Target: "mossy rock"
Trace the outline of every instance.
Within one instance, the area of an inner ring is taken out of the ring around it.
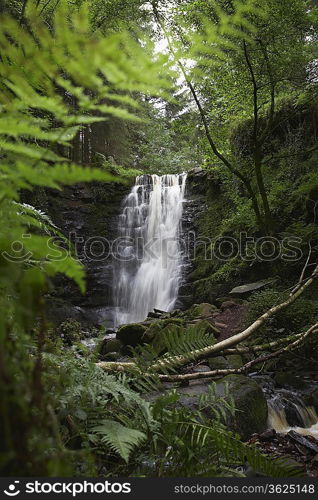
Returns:
[[[122,341],[117,338],[116,339],[112,339],[106,340],[108,339],[103,340],[99,348],[99,353],[102,355],[106,355],[106,354],[115,352],[120,353],[124,345]]]
[[[133,324],[124,325],[120,327],[116,335],[117,339],[121,340],[124,346],[130,346],[135,347],[140,344],[144,343],[143,336],[146,331],[146,326],[137,323]]]
[[[247,439],[254,433],[260,433],[264,431],[267,426],[268,409],[266,399],[260,386],[251,378],[241,375],[230,374],[217,382],[217,392],[221,395],[227,393],[225,389],[227,384],[229,393],[233,398],[236,410],[235,415],[231,419],[230,425],[236,430],[243,440]]]
[[[208,363],[211,370],[224,369],[237,369],[243,366],[242,356],[238,355],[229,355],[227,356],[221,356],[213,357],[209,358]]]
[[[169,318],[167,319],[160,319],[156,321],[152,322],[152,323],[146,330],[143,336],[143,342],[148,343],[152,343],[157,336],[159,334],[168,326],[183,327],[184,323],[184,319],[178,318]]]
[[[118,352],[108,352],[107,354],[103,355],[102,360],[105,361],[118,361],[121,357],[122,355]]]
[[[191,308],[186,311],[185,315],[190,318],[205,317],[210,317],[213,313],[218,311],[217,307],[215,305],[208,303],[202,303],[200,304],[194,304]]]
[[[227,359],[223,356],[216,356],[218,357],[209,358],[208,360],[208,364],[211,370],[216,370],[227,369],[229,368],[229,364]]]
[[[230,367],[234,369],[238,369],[242,367],[243,365],[243,361],[241,356],[239,355],[233,355],[235,354],[226,356],[226,358],[228,362]]]
[[[247,440],[253,433],[261,433],[267,428],[267,402],[260,386],[252,379],[242,375],[229,375],[217,381],[215,385],[217,394],[222,397],[228,394],[233,399],[236,410],[233,416],[228,415],[227,420],[227,424],[228,428],[238,433],[243,440]],[[187,387],[180,387],[176,389],[180,396],[179,404],[188,408],[197,410],[199,406],[200,397],[209,392],[209,382],[196,383]],[[208,418],[215,419],[215,412],[207,404],[203,411]],[[228,393],[226,388],[228,386]]]

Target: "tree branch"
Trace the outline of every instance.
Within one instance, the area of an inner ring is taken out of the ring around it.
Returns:
[[[182,382],[191,380],[195,380],[205,378],[217,378],[225,376],[231,374],[240,374],[245,373],[255,366],[255,365],[263,363],[279,356],[285,353],[297,348],[308,336],[314,333],[318,333],[318,322],[305,332],[299,335],[297,340],[290,344],[272,353],[262,357],[260,357],[247,363],[241,367],[237,369],[229,369],[215,370],[204,372],[186,374],[174,375],[159,375],[160,380],[163,382]]]

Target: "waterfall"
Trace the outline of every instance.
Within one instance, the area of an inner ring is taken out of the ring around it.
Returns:
[[[296,426],[292,426],[288,423],[288,419],[286,413],[285,401],[279,397],[268,401],[268,427],[274,429],[280,433],[286,433],[293,430],[300,434],[311,435],[318,438],[318,416],[315,410],[312,406],[306,406],[299,396],[294,401],[290,402],[297,414],[301,425]]]
[[[128,323],[143,321],[154,308],[166,311],[172,310],[176,302],[181,279],[182,258],[181,254],[180,237],[181,221],[185,191],[186,174],[174,175],[143,175],[137,177],[134,187],[124,201],[122,213],[119,217],[118,230],[119,235],[114,277],[115,326]]]

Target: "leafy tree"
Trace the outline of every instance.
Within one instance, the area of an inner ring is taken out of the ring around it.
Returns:
[[[275,117],[281,101],[287,96],[299,97],[305,86],[310,84],[310,66],[315,59],[316,36],[313,29],[316,11],[307,9],[307,3],[302,0],[294,0],[290,2],[277,2],[270,0],[261,3],[249,2],[243,4],[235,2],[219,1],[188,1],[178,7],[175,22],[177,27],[175,37],[171,37],[165,27],[164,11],[160,13],[157,3],[153,2],[155,16],[168,37],[170,49],[174,55],[199,111],[209,147],[219,164],[242,183],[251,202],[260,229],[267,234],[275,230],[268,194],[268,186],[264,178],[267,161],[265,144],[277,127]],[[249,137],[248,149],[244,152],[232,148],[231,136],[235,125],[242,119],[251,121],[252,132]],[[207,17],[215,24],[207,24]]]

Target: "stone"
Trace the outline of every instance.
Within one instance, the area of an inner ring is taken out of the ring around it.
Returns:
[[[238,306],[238,304],[233,300],[227,300],[223,302],[222,302],[220,307],[222,311],[227,310],[225,309],[230,309]]]
[[[144,325],[136,323],[131,323],[133,324],[124,325],[120,327],[116,335],[117,339],[121,340],[125,346],[130,346],[135,347],[140,344],[144,343],[143,336],[146,331],[146,327]]]
[[[270,284],[270,282],[268,281],[257,281],[259,282],[250,283],[233,288],[229,293],[230,293],[230,295],[242,297],[246,297],[252,294],[253,292],[258,291],[264,288]]]
[[[233,397],[236,410],[234,417],[231,418],[231,423],[235,429],[244,441],[253,433],[261,433],[266,429],[267,425],[268,408],[266,399],[260,386],[251,378],[241,375],[231,374],[216,382],[217,390],[220,395],[224,395],[226,386],[228,386],[229,394]]]
[[[243,365],[242,357],[240,355],[235,354],[231,355],[225,356],[231,368],[238,369],[242,367]]]
[[[254,380],[242,375],[229,375],[215,382],[216,393],[221,397],[226,396],[228,386],[228,393],[233,398],[236,411],[233,417],[228,414],[227,426],[238,433],[243,440],[247,440],[253,433],[261,433],[267,428],[267,402],[260,386]],[[178,387],[177,392],[181,395],[179,404],[188,408],[197,410],[199,406],[200,397],[208,393],[210,383],[206,381],[186,387]],[[208,404],[202,409],[207,418],[215,419],[215,414]]]
[[[231,368],[229,366],[228,360],[223,356],[216,356],[218,357],[209,358],[208,361],[209,366],[211,370],[216,370],[227,369]]]
[[[225,323],[221,322],[215,322],[215,326],[218,328],[225,329],[223,328],[227,328],[227,325]]]
[[[265,441],[270,441],[274,438],[276,437],[276,430],[274,429],[269,429],[259,435],[260,440]]]
[[[107,340],[109,339],[104,339],[101,344],[100,347],[100,353],[101,355],[105,355],[109,353],[114,353],[112,352],[120,353],[124,345],[122,341],[118,339],[113,339]]]
[[[216,306],[212,304],[208,303],[203,303],[199,304],[195,304],[186,312],[186,316],[195,318],[200,317],[204,318],[211,317],[213,313],[217,312],[218,310]]]
[[[193,369],[194,373],[199,373],[206,372],[210,371],[210,370],[209,366],[205,365],[199,365],[197,366]]]
[[[229,355],[227,356],[221,356],[213,357],[209,358],[208,362],[211,370],[224,369],[237,369],[243,366],[242,356],[238,355]]]

